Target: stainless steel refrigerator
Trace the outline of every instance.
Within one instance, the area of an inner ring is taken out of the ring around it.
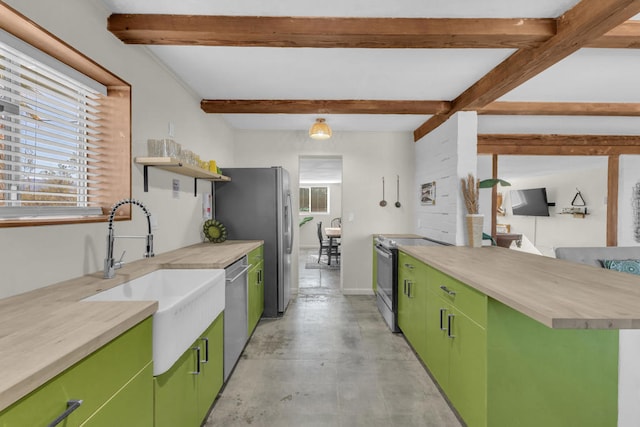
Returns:
[[[214,200],[215,218],[227,228],[227,238],[231,240],[264,240],[264,280],[265,304],[263,317],[276,317],[284,314],[290,299],[291,277],[291,257],[293,242],[293,231],[292,202],[289,173],[281,167],[269,168],[224,168],[222,173],[232,179],[227,182],[216,182]]]

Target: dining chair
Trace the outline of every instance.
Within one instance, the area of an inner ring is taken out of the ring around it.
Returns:
[[[317,231],[319,243],[318,263],[320,263],[320,260],[323,254],[327,255],[328,259],[332,256],[336,256],[336,260],[339,260],[340,254],[339,249],[340,243],[334,240],[332,245],[330,245],[330,240],[324,236],[322,225],[322,221],[317,223]]]

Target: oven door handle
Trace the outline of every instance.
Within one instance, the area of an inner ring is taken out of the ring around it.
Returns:
[[[385,251],[376,246],[375,249],[378,255],[379,255],[387,259],[392,259],[392,254]]]

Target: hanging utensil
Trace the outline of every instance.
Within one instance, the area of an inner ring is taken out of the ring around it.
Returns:
[[[385,184],[384,177],[382,177],[382,195],[383,193],[382,199],[379,203],[380,207],[384,207],[388,204],[387,203],[385,199]]]
[[[399,201],[399,175],[397,175],[397,200],[395,204],[395,207],[399,208],[401,207],[401,203]]]

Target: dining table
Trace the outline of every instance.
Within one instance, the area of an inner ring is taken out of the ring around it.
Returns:
[[[326,227],[325,229],[325,233],[327,237],[329,240],[329,246],[328,265],[331,265],[331,256],[334,244],[334,239],[337,239],[341,237],[341,228],[339,227]],[[337,256],[337,251],[336,254]]]

